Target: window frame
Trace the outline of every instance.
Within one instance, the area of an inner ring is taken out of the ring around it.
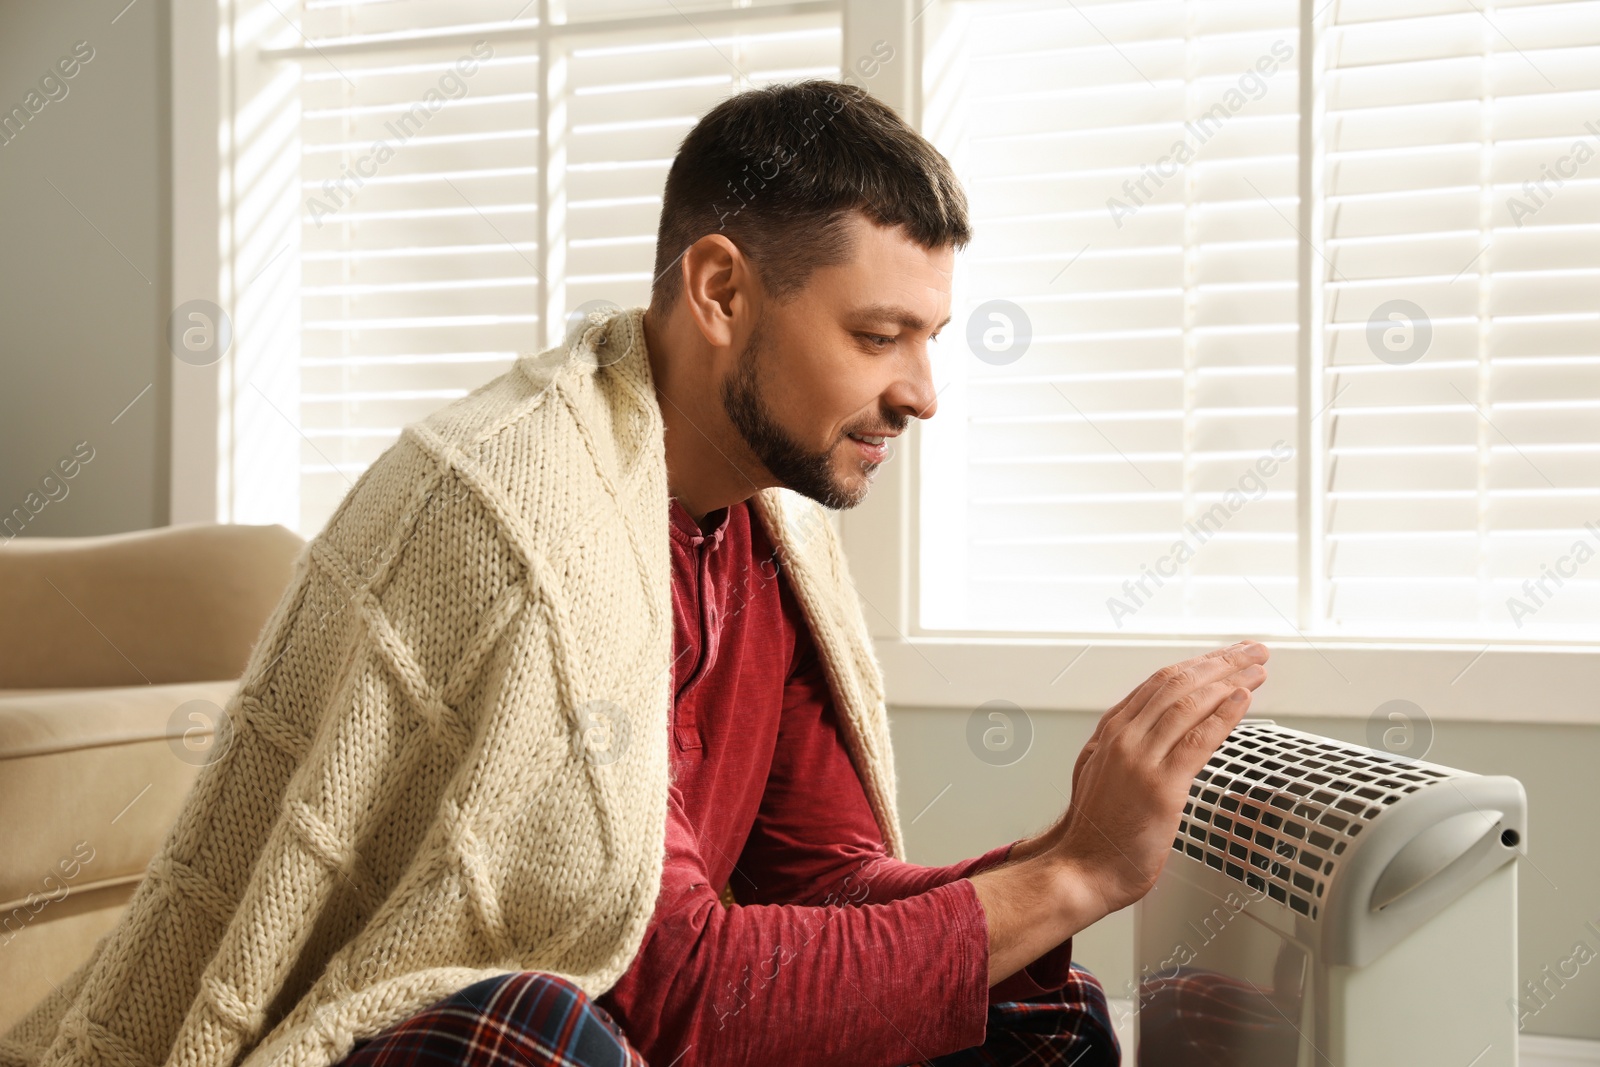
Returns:
[[[1030,633],[939,631],[920,626],[918,605],[921,425],[908,428],[898,461],[879,469],[873,490],[861,505],[838,516],[840,534],[893,704],[912,708],[972,708],[997,697],[1040,711],[1104,711],[1155,670],[1230,641],[1184,633],[1131,636],[1105,631]],[[1389,722],[1377,709],[1390,700],[1410,700],[1430,719],[1558,724],[1600,724],[1600,666],[1600,643],[1503,638],[1481,641],[1308,636],[1299,631],[1319,598],[1324,527],[1320,494],[1301,492],[1296,503],[1300,529],[1314,531],[1298,544],[1300,620],[1289,621],[1297,636],[1272,638],[1272,681],[1253,706],[1252,715],[1312,715]],[[1317,280],[1321,254],[1304,238],[1298,244],[1299,316],[1296,455],[1298,486],[1323,484],[1321,450],[1313,446],[1325,403],[1323,290]],[[1300,122],[1299,231],[1322,233],[1323,140],[1316,121]],[[1322,90],[1319,67],[1323,4],[1302,0],[1297,51],[1301,115],[1318,114],[1311,105]],[[913,53],[918,61],[907,116],[921,129],[923,34],[931,19],[915,33]]]
[[[286,27],[299,27],[275,0],[242,0],[238,3],[175,6],[169,21],[172,228],[173,254],[170,270],[175,304],[202,300],[250,321],[234,329],[231,349],[203,366],[175,360],[170,411],[170,522],[277,523],[295,527],[298,515],[280,491],[291,469],[298,478],[302,431],[290,415],[299,401],[298,368],[273,363],[272,328],[299,329],[298,288],[281,285],[284,249],[299,249],[299,179],[269,175],[264,151],[252,141],[273,119],[298,110],[298,103],[270,98],[287,62],[333,62],[342,54],[370,50],[365,43],[320,48],[305,40],[285,45]],[[560,42],[686,25],[700,32],[772,17],[837,13],[842,28],[842,56],[873,57],[871,42],[914,25],[910,0],[790,0],[755,7],[649,13],[588,22],[563,17],[575,0],[530,0],[525,9],[538,23],[495,30],[490,39],[536,42],[541,50],[540,78],[548,77],[549,58]],[[552,266],[548,184],[540,200],[540,306],[546,344],[555,342],[568,310],[565,284]],[[885,97],[907,98],[914,64],[907,62],[874,69],[872,87]],[[540,165],[543,170],[550,148],[549,101],[541,87]]]

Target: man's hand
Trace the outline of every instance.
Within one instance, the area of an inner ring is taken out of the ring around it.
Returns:
[[[971,878],[990,923],[990,984],[997,982],[1100,918],[1139,900],[1153,887],[1169,853],[1192,779],[1250,708],[1254,690],[1265,681],[1268,650],[1260,643],[1242,642],[1160,670],[1104,714],[1075,762],[1070,807],[1048,832],[1013,849],[1011,862]]]
[[[1104,715],[1075,763],[1071,802],[1049,845],[1099,896],[1107,914],[1132,904],[1152,889],[1171,848],[1192,780],[1251,707],[1253,691],[1265,681],[1268,650],[1259,643],[1244,642],[1160,670]]]

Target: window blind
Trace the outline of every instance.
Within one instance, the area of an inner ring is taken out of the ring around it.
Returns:
[[[662,185],[679,141],[714,102],[743,88],[804,77],[838,77],[840,66],[839,14],[682,2],[664,19],[658,7],[614,2],[577,4],[566,23],[539,23],[551,5],[531,3],[519,17],[501,4],[436,0],[303,0],[298,33],[286,42],[299,46],[303,213],[301,258],[300,531],[308,535],[319,529],[359,474],[412,422],[500,374],[520,352],[538,351],[561,337],[567,311],[591,300],[632,307],[648,300]]]
[[[539,225],[541,73],[537,40],[507,40],[486,4],[368,3],[307,0],[301,26],[314,53],[301,60],[303,226],[300,424],[305,438],[301,470],[301,531],[315,532],[368,464],[395,440],[401,428],[493,377],[542,337],[538,285],[543,256]]]
[[[1340,1],[1328,32],[1324,261],[1319,264],[1327,295],[1326,394],[1332,401],[1322,433],[1326,446],[1326,598],[1319,624],[1338,632],[1590,634],[1600,614],[1600,561],[1600,490],[1600,163],[1585,164],[1600,151],[1600,3],[1488,3]]]
[[[997,354],[958,335],[941,346],[947,365],[941,413],[923,428],[921,618],[931,628],[1080,631],[1183,632],[1246,628],[1272,612],[1262,597],[1292,590],[1296,574],[1295,484],[1296,236],[1290,224],[1297,210],[1297,5],[1276,0],[1110,0],[1101,3],[956,4],[924,73],[928,131],[958,166],[972,202],[975,239],[958,274],[957,319],[1017,316],[1030,336],[1025,351]]]
[[[973,199],[977,237],[958,277],[958,308],[994,324],[1015,316],[1032,330],[1025,352],[994,353],[968,339],[945,345],[949,421],[925,426],[921,462],[920,623],[931,629],[1079,632],[1343,634],[1355,636],[1581,636],[1600,612],[1600,505],[1600,162],[1600,17],[1594,1],[1478,5],[1467,0],[1343,0],[1313,6],[1320,21],[1315,114],[1301,115],[1299,21],[1312,7],[1268,2],[1108,0],[1096,3],[951,4],[949,24],[933,27],[924,85],[929,130],[957,163]],[[1301,354],[1297,256],[1309,241],[1316,327]],[[1314,201],[1300,204],[1298,122],[1316,121]],[[1317,484],[1298,486],[1297,429],[1309,420]],[[1321,377],[1320,410],[1301,410],[1297,374]],[[1318,507],[1296,510],[1302,487]]]

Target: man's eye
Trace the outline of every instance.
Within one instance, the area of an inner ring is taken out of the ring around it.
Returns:
[[[866,340],[868,344],[875,348],[887,346],[894,342],[894,338],[882,335],[864,334],[859,335]]]

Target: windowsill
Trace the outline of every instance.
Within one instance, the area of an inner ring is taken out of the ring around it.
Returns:
[[[1429,720],[1600,725],[1600,646],[1449,643],[1386,644],[1317,638],[1313,645],[1300,638],[1267,639],[1272,650],[1271,675],[1252,707],[1251,716],[1321,716],[1368,719],[1389,700],[1410,700]],[[898,707],[976,708],[987,700],[1004,699],[1032,711],[1104,711],[1158,668],[1230,642],[1193,639],[1064,639],[961,635],[875,638],[890,703]]]

